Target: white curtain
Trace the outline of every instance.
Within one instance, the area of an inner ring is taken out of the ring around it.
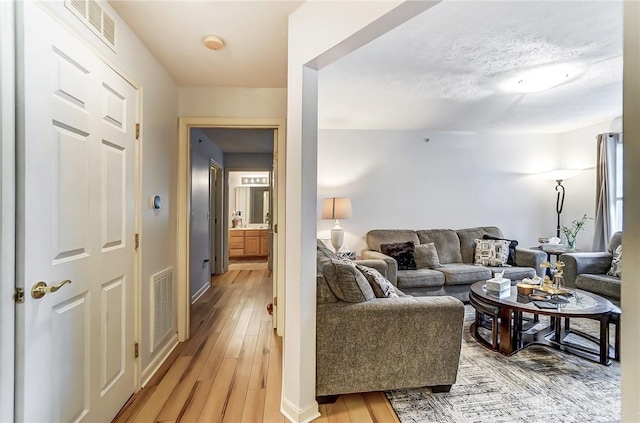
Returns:
[[[606,251],[608,243],[613,232],[613,226],[612,215],[615,205],[615,163],[616,145],[620,134],[606,133],[597,135],[596,189],[596,206],[593,247],[593,251]]]

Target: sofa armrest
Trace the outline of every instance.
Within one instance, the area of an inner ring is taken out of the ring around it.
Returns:
[[[387,271],[386,278],[396,286],[397,286],[397,261],[391,257],[380,252],[372,250],[364,249],[361,253],[363,259],[372,260],[383,260],[387,265]]]
[[[464,308],[462,302],[452,297],[408,297],[376,299],[360,303],[348,303],[342,302],[318,305],[317,310],[316,352],[317,356],[317,395],[329,395],[428,386],[453,384],[456,380],[461,345]]]
[[[369,267],[377,270],[381,274],[386,277],[388,272],[388,264],[384,260],[378,259],[362,259],[358,260],[354,260],[353,262],[360,265]]]
[[[612,259],[612,254],[605,252],[587,252],[583,253],[563,253],[557,260],[565,262],[565,266],[563,270],[563,274],[565,283],[567,287],[576,287],[575,282],[578,275],[583,274],[606,274],[611,267]]]
[[[515,259],[517,265],[523,267],[529,267],[534,268],[538,276],[543,277],[545,273],[545,269],[541,268],[540,266],[543,262],[547,260],[547,255],[545,251],[534,249],[520,248],[516,248],[516,252]]]

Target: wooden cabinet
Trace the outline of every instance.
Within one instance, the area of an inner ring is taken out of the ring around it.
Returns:
[[[268,256],[269,252],[268,230],[240,229],[229,230],[229,257],[233,258],[240,257],[253,257]]]
[[[261,231],[260,238],[260,255],[263,256],[268,256],[269,254],[269,241],[268,230],[263,230],[265,231]]]

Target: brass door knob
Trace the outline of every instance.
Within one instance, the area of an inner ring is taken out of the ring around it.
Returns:
[[[56,285],[49,286],[43,281],[38,282],[32,287],[31,294],[33,298],[38,299],[42,298],[46,294],[55,292],[65,285],[71,283],[71,280],[65,280],[60,283]]]

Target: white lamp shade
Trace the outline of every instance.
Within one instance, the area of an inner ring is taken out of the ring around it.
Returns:
[[[322,219],[350,219],[352,216],[352,211],[350,198],[346,197],[337,197],[335,198],[329,198],[325,199],[323,203],[322,214]]]

